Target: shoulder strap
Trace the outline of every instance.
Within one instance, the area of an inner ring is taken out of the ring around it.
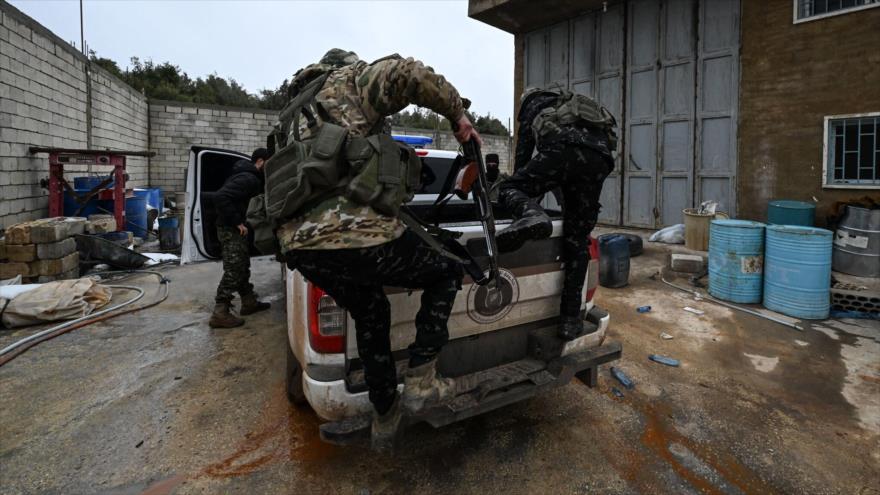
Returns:
[[[465,260],[451,252],[440,243],[436,238],[426,231],[419,220],[409,213],[408,208],[402,207],[398,216],[402,222],[420,238],[428,244],[432,248],[442,255],[451,259],[456,262],[464,264]]]

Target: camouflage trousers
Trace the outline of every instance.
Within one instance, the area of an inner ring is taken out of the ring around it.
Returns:
[[[241,296],[252,294],[254,290],[250,280],[250,255],[247,237],[240,234],[237,228],[218,226],[217,231],[218,239],[221,245],[221,251],[223,274],[218,287],[215,299],[216,303],[232,303],[235,291]]]
[[[599,200],[603,183],[611,170],[611,166],[601,155],[589,148],[574,146],[559,145],[540,151],[526,164],[500,185],[499,200],[516,217],[522,214],[528,205],[537,206],[533,199],[558,188],[562,192],[563,220],[563,258],[565,273],[560,312],[564,316],[576,316],[580,313],[582,292],[589,260],[589,236],[596,224],[601,206]]]
[[[417,332],[415,342],[409,346],[410,366],[414,367],[425,363],[436,357],[448,339],[447,323],[456,294],[460,290],[463,271],[460,264],[440,254],[407,229],[402,236],[393,241],[372,247],[334,250],[292,250],[284,255],[289,268],[298,270],[311,282],[319,287],[349,312],[354,321],[359,355],[363,364],[371,402],[380,413],[387,411],[395,398],[398,383],[390,338],[390,304],[383,287],[389,286],[410,289],[422,289],[421,306],[415,318]]]

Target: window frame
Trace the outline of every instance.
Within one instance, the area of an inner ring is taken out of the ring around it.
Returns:
[[[831,122],[835,120],[880,117],[880,112],[867,112],[867,113],[832,115],[824,117],[823,132],[823,166],[822,189],[855,189],[876,190],[880,189],[880,183],[871,185],[867,184],[839,184],[829,181],[829,166],[833,171],[833,165],[829,165],[830,140],[829,142]],[[880,138],[880,132],[875,128],[875,139]]]
[[[880,2],[852,7],[844,8],[834,11],[802,18],[798,17],[799,6],[800,0],[793,0],[793,24],[798,24],[818,20],[859,11],[866,10],[871,8],[880,7]]]

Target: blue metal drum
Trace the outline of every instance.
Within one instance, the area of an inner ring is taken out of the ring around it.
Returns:
[[[768,202],[768,209],[767,218],[768,224],[790,225],[813,226],[816,208],[815,204],[801,201],[787,200],[776,200]]]
[[[766,241],[764,295],[763,304],[767,308],[789,316],[805,319],[825,319],[829,317],[832,247],[833,233],[827,230],[813,227],[782,225],[774,225],[766,227]]]
[[[724,220],[713,220],[710,225],[709,252],[709,293],[716,298],[737,303],[758,303],[762,301],[763,274],[764,234],[765,224],[753,221],[726,219]]]
[[[125,213],[126,225],[122,230],[131,231],[135,237],[147,238],[147,220],[146,197],[130,197],[125,199]]]

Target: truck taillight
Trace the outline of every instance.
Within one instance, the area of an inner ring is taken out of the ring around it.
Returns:
[[[590,260],[588,265],[587,286],[587,290],[585,298],[587,302],[592,301],[597,288],[599,284],[599,255],[600,257],[598,242],[594,237],[590,236],[589,241],[589,250]]]
[[[346,310],[337,305],[334,299],[318,287],[308,283],[308,311],[309,339],[312,349],[319,353],[342,353],[344,349],[344,339],[347,316]]]

